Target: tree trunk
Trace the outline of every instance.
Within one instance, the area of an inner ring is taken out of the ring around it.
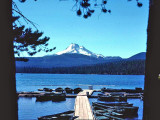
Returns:
[[[1,19],[0,17],[1,23],[0,31],[1,29],[0,36],[0,42],[1,60],[0,65],[1,63],[0,70],[1,68],[0,77],[0,88],[1,90],[0,99],[1,107],[0,105],[1,114],[0,119],[3,120],[17,120],[18,118],[17,110],[18,112],[17,105],[16,87],[15,82],[15,66],[14,57],[13,46],[12,27],[12,20],[11,22],[12,14],[12,0],[4,0],[3,3],[0,4],[0,11]]]
[[[160,87],[160,79],[158,79],[158,75],[160,74],[160,53],[159,55],[160,49],[160,1],[158,0],[150,0],[149,12],[149,16],[147,34],[147,48],[146,59],[145,78],[144,97],[144,110],[143,119],[146,120],[158,120],[160,115],[160,93],[159,95]]]

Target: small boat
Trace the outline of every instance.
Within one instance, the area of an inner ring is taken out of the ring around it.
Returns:
[[[99,97],[98,95],[98,100],[102,101],[106,101],[110,102],[119,101],[119,102],[123,101],[127,102],[127,97],[123,96],[116,96],[112,97],[114,96],[101,95]]]
[[[74,118],[74,111],[70,110],[71,111],[68,111],[56,114],[52,115],[44,116],[38,118],[38,120],[72,120],[76,118],[75,116]]]
[[[107,90],[104,86],[101,90],[102,94],[104,92],[106,92],[106,90]]]
[[[54,90],[57,92],[63,92],[64,91],[63,88],[59,87]]]
[[[66,87],[65,89],[66,93],[72,93],[73,91],[73,89]]]
[[[65,93],[61,93],[55,92],[53,93],[45,93],[44,95],[38,96],[36,97],[36,101],[43,102],[44,101],[48,101],[52,100],[53,102],[56,101],[56,102],[59,101],[65,101],[66,100],[66,96]]]
[[[52,100],[52,96],[53,98],[54,93],[45,93],[45,94],[40,96],[36,96],[36,101],[40,101],[39,102]]]
[[[134,93],[143,93],[144,89],[143,91],[142,88],[128,89],[119,89],[105,88],[105,87],[101,89],[101,92],[121,92]]]
[[[64,101],[66,100],[66,94],[65,93],[55,92],[55,93],[52,98],[52,100],[53,102]]]
[[[118,112],[120,113],[127,117],[136,116],[138,115],[138,111],[139,107],[133,107],[135,106],[131,107],[122,107],[120,108],[125,110],[122,112]]]
[[[122,92],[122,90],[121,89],[117,89],[107,88],[107,90],[104,86],[101,90],[101,92]]]
[[[108,117],[115,116],[113,117],[124,118],[128,118],[137,117],[138,109],[140,108],[133,106],[131,105],[133,104],[125,103],[105,103],[93,102],[92,105],[92,107],[96,116],[103,116],[101,115]]]
[[[95,117],[96,119],[97,120],[110,120],[110,118],[103,116],[99,116],[101,115]]]
[[[83,90],[80,88],[75,88],[74,90],[74,94],[77,94]]]
[[[54,91],[53,90],[49,88],[43,88],[43,91],[50,92]]]
[[[38,91],[43,91],[43,89],[38,89]]]
[[[106,120],[124,120],[123,117],[123,115],[122,114],[114,113],[115,112],[109,113],[102,113],[96,112],[95,114],[96,118],[95,116],[96,120],[101,120],[99,117],[99,116],[103,116],[109,118]],[[97,119],[97,118],[98,118],[99,119]]]
[[[122,103],[118,103],[120,102],[116,103],[114,102],[108,103],[94,102],[91,103],[94,104],[98,104],[108,106],[123,106],[132,107],[133,105],[134,104],[126,103],[128,102]]]
[[[135,88],[136,92],[138,93],[142,93],[143,92],[142,88]]]
[[[123,118],[123,114],[121,114],[114,112],[109,112],[111,113],[104,111],[106,112],[97,111],[95,112],[94,113],[95,119],[98,120],[103,120],[101,119],[106,120],[125,120]]]

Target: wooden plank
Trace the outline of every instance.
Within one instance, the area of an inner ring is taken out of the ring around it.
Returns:
[[[79,102],[78,98],[79,99],[78,95],[77,98],[75,100],[75,109],[74,107],[75,111],[75,116],[78,116],[79,114],[79,104],[80,106]]]
[[[91,94],[95,91],[93,90],[84,90],[77,95],[79,96],[86,96],[87,94],[88,91],[90,96],[91,95],[93,95]]]
[[[93,115],[91,107],[87,96],[85,95],[87,95],[86,92],[90,92],[89,93],[90,96],[93,92],[93,90],[85,90],[81,92],[77,95],[77,96],[75,100],[75,107],[74,105],[75,111],[74,116],[78,116],[77,120],[94,120],[94,115]]]
[[[84,115],[83,117],[83,110],[82,103],[83,105],[81,98],[83,98],[79,96],[79,107],[80,105],[79,110],[79,119],[83,119]]]
[[[93,118],[93,114],[92,111],[88,98],[87,100],[88,102],[85,103],[88,104],[87,106],[89,117],[87,118],[92,119]]]
[[[80,99],[82,108],[81,112],[82,110],[82,117],[81,115],[82,118],[80,119],[87,119],[87,113],[86,115],[87,109],[85,109],[85,102],[84,104],[85,100],[85,98],[84,100],[85,96],[83,96],[79,98],[82,98]],[[85,110],[86,110],[86,111],[85,112]]]

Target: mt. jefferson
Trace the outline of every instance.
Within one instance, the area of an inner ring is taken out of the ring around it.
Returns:
[[[77,45],[79,44],[75,44],[71,43],[73,44],[69,45],[69,47],[68,47],[64,50],[57,53],[56,52],[57,55],[68,54],[80,54],[93,57],[99,58],[100,57],[104,58],[104,56],[99,54],[96,54],[90,51],[84,47],[82,46]]]
[[[102,55],[98,54],[96,54],[90,51],[84,47],[77,44],[72,44],[64,50],[52,55],[49,55],[41,57],[25,57],[29,60],[26,62],[20,61],[16,61],[16,66],[17,68],[32,67],[45,68],[62,67],[66,67],[81,66],[85,66],[104,63],[111,62],[113,62],[123,60],[125,60],[121,58],[122,57],[112,57],[108,56],[106,57]]]

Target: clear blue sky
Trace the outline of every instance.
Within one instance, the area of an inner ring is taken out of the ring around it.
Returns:
[[[90,18],[86,19],[77,16],[75,12],[71,10],[74,4],[73,0],[64,1],[54,0],[39,0],[36,2],[33,0],[28,0],[24,3],[21,3],[16,0],[17,5],[26,17],[32,21],[38,24],[38,29],[44,32],[44,36],[50,36],[49,47],[57,47],[50,55],[63,50],[67,47],[72,43],[76,43],[85,47],[94,53],[101,54],[105,56],[120,56],[126,58],[131,56],[137,53],[146,51],[147,33],[147,26],[148,18],[149,4],[148,0],[143,1],[143,7],[139,8],[136,4],[136,0],[132,0],[131,2],[127,2],[127,0],[108,0],[107,8],[111,9],[112,13],[108,14],[101,13],[101,10],[97,8],[94,14]],[[47,54],[42,52],[34,56],[43,56]],[[24,20],[22,24],[25,24]],[[28,27],[32,27],[30,24]],[[22,54],[25,56],[27,54]]]

